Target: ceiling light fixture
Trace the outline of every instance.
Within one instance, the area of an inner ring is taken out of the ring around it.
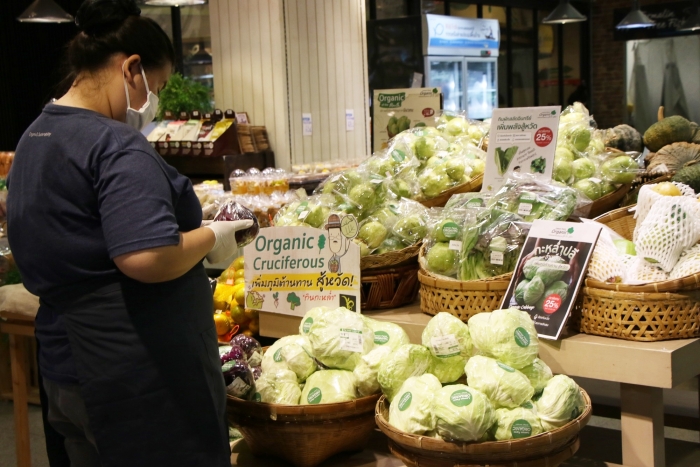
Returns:
[[[569,0],[560,0],[559,5],[541,22],[544,24],[563,24],[586,21],[587,17],[581,13],[569,3]]]
[[[67,23],[75,21],[73,17],[52,0],[36,0],[16,19],[21,22],[44,23]]]
[[[620,29],[624,29],[647,28],[655,26],[655,22],[648,17],[645,13],[640,10],[638,0],[633,0],[632,9],[615,28]]]

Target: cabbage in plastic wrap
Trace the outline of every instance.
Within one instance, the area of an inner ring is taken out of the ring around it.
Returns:
[[[307,380],[304,386],[301,397],[301,405],[311,405],[344,402],[354,400],[357,396],[357,383],[353,372],[344,370],[321,370],[311,375]]]
[[[519,371],[505,364],[491,358],[477,355],[471,358],[467,363],[465,370],[467,377],[468,386],[480,390],[498,407],[515,408],[532,398],[534,394],[534,389],[526,376]]]
[[[381,363],[378,375],[378,381],[384,394],[390,402],[393,402],[394,398],[404,382],[410,377],[423,375],[431,368],[432,362],[432,355],[428,349],[420,345],[410,344],[405,344],[396,349],[390,356]]]
[[[397,390],[395,399],[391,404],[389,410],[389,424],[406,433],[418,435],[423,435],[436,429],[436,419],[433,404],[435,395],[442,387],[438,379],[433,374],[423,374],[425,375],[411,377],[405,380]]]
[[[252,241],[259,234],[259,223],[256,216],[252,211],[236,202],[237,201],[229,201],[221,207],[215,216],[213,221],[226,221],[249,220],[253,220],[253,225],[247,229],[235,232],[236,243],[239,248],[243,248]]]
[[[328,368],[340,369],[352,371],[362,356],[372,350],[374,346],[374,334],[361,315],[341,307],[324,313],[311,325],[308,335],[312,348],[314,357]]]
[[[514,309],[505,309],[501,310],[495,310],[491,313],[479,313],[471,317],[468,323],[473,344],[485,355],[489,356],[517,369],[521,369],[533,363],[538,356],[539,346],[537,334],[532,319],[527,312]]]
[[[567,423],[580,415],[585,408],[585,403],[579,387],[575,381],[566,375],[556,375],[548,381],[543,391],[541,396],[536,402],[537,413],[540,418],[545,431],[550,431],[563,426]]]
[[[380,366],[383,361],[391,354],[393,350],[388,344],[384,346],[378,346],[361,358],[353,371],[357,381],[357,388],[359,396],[368,396],[379,392],[381,388],[377,379]]]
[[[531,408],[523,406],[512,409],[500,408],[495,411],[496,424],[494,432],[494,438],[498,441],[524,438],[538,435],[544,431],[540,420],[530,402],[525,403]]]
[[[429,349],[433,357],[433,365],[429,371],[436,376],[443,383],[454,382],[464,374],[464,367],[468,358],[472,355],[472,342],[467,324],[449,313],[445,312],[440,312],[429,321],[422,334],[422,344]]]
[[[445,386],[436,393],[433,404],[436,421],[437,432],[443,439],[458,441],[479,441],[494,423],[494,406],[485,395],[476,389],[460,384]]]
[[[254,401],[273,404],[294,405],[299,405],[301,394],[301,389],[297,381],[296,375],[290,370],[279,369],[275,371],[265,372],[256,380],[256,390],[252,397]]]

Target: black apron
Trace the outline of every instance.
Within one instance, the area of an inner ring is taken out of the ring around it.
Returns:
[[[199,264],[185,275],[175,280],[158,284],[143,284],[123,276],[92,286],[80,293],[66,294],[72,297],[50,305],[62,310],[77,371],[81,392],[86,404],[90,424],[104,467],[137,467],[184,466],[230,467],[230,455],[225,407],[225,388],[218,355],[217,337],[212,315],[212,292],[203,266]]]

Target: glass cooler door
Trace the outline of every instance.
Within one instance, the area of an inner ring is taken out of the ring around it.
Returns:
[[[468,58],[464,60],[467,73],[466,84],[467,108],[468,118],[475,119],[483,119],[490,118],[494,108],[498,108],[497,58],[478,58],[472,59]]]
[[[443,109],[448,110],[461,110],[465,108],[464,93],[464,68],[465,64],[462,57],[448,57],[426,56],[425,61],[426,82],[426,87],[440,87],[443,94]]]

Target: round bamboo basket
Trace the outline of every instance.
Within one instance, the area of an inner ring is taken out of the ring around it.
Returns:
[[[592,202],[587,218],[597,217],[612,210],[617,209],[622,201],[630,190],[632,185],[633,184],[623,184],[614,191]]]
[[[452,195],[462,193],[475,192],[480,190],[483,182],[483,174],[480,174],[469,181],[463,184],[454,187],[433,198],[427,199],[418,199],[417,201],[424,205],[426,207],[444,207],[445,205]]]
[[[406,248],[377,255],[372,255],[361,257],[360,263],[360,267],[362,271],[373,269],[392,267],[400,266],[408,264],[417,264],[418,254],[422,243],[417,243]]]
[[[420,284],[417,275],[419,267],[416,261],[414,264],[407,264],[399,266],[365,270],[361,270],[361,307],[362,311],[369,310],[395,308],[414,302],[417,296]]]
[[[637,341],[655,341],[684,338],[700,337],[700,272],[683,278],[640,285],[616,284],[603,282],[589,278],[585,279],[585,285],[578,297],[575,309],[575,320],[579,322],[579,330],[584,333]],[[632,240],[636,221],[627,208],[622,208],[598,217],[597,221],[606,225],[628,240]]]
[[[377,403],[375,413],[376,422],[381,431],[390,439],[390,444],[398,447],[397,452],[408,466],[429,467],[469,467],[481,465],[496,466],[542,466],[559,465],[555,463],[546,463],[556,460],[560,463],[568,457],[558,455],[563,452],[567,452],[569,457],[575,453],[578,446],[578,433],[588,422],[592,413],[592,407],[590,399],[586,392],[581,389],[585,404],[585,409],[578,417],[562,427],[536,436],[515,440],[488,442],[450,442],[439,439],[404,433],[388,424],[389,405],[385,397],[381,397]]]
[[[333,404],[309,405],[279,405],[253,402],[227,396],[227,416],[230,424],[239,429],[254,456],[275,457],[298,467],[314,467],[337,453],[364,449],[375,427],[374,410],[380,395],[374,395],[352,401]]]

